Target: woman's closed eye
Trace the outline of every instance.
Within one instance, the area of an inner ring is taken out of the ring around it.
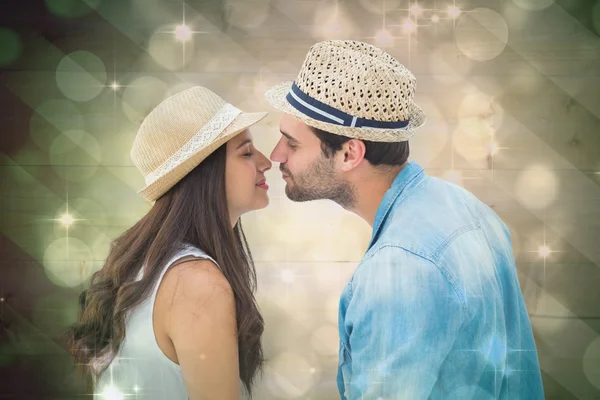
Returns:
[[[246,148],[247,150],[247,152],[243,154],[243,157],[251,158],[254,154],[253,150],[252,152],[253,146],[250,144],[248,144]]]

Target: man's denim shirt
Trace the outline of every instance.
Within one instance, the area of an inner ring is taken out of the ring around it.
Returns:
[[[340,345],[337,384],[343,400],[374,399],[439,399],[458,400],[477,399],[535,400],[544,398],[540,369],[531,326],[518,280],[508,228],[492,210],[463,188],[424,174],[423,168],[411,161],[399,174],[383,198],[375,217],[371,242],[367,251],[342,293],[339,316]]]

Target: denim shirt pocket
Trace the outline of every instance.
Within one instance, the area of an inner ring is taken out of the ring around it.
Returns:
[[[343,399],[347,399],[351,397],[350,389],[351,385],[351,362],[350,353],[343,342],[344,341],[340,341],[339,352],[338,370],[341,375],[343,387],[339,387],[341,393],[343,393]]]

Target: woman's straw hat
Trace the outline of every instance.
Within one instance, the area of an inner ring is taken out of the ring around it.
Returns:
[[[150,112],[141,125],[133,143],[130,155],[135,165],[145,178],[146,186],[138,192],[149,201],[154,201],[164,194],[213,152],[233,137],[263,119],[268,113],[245,113],[225,101],[207,88],[198,86],[185,90],[166,99]]]
[[[278,85],[268,90],[264,97],[277,109],[298,118],[310,126],[332,133],[348,137],[378,142],[398,142],[408,140],[426,121],[425,113],[414,102],[416,79],[413,74],[389,54],[378,48],[369,44],[356,41],[331,40],[318,43],[312,46],[306,57],[296,80]]]

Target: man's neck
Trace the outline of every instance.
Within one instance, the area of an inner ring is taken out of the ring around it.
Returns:
[[[355,213],[373,227],[376,214],[379,207],[386,193],[391,187],[396,177],[407,164],[392,169],[387,173],[366,173],[354,182],[354,186],[356,191],[356,204],[349,211]]]

